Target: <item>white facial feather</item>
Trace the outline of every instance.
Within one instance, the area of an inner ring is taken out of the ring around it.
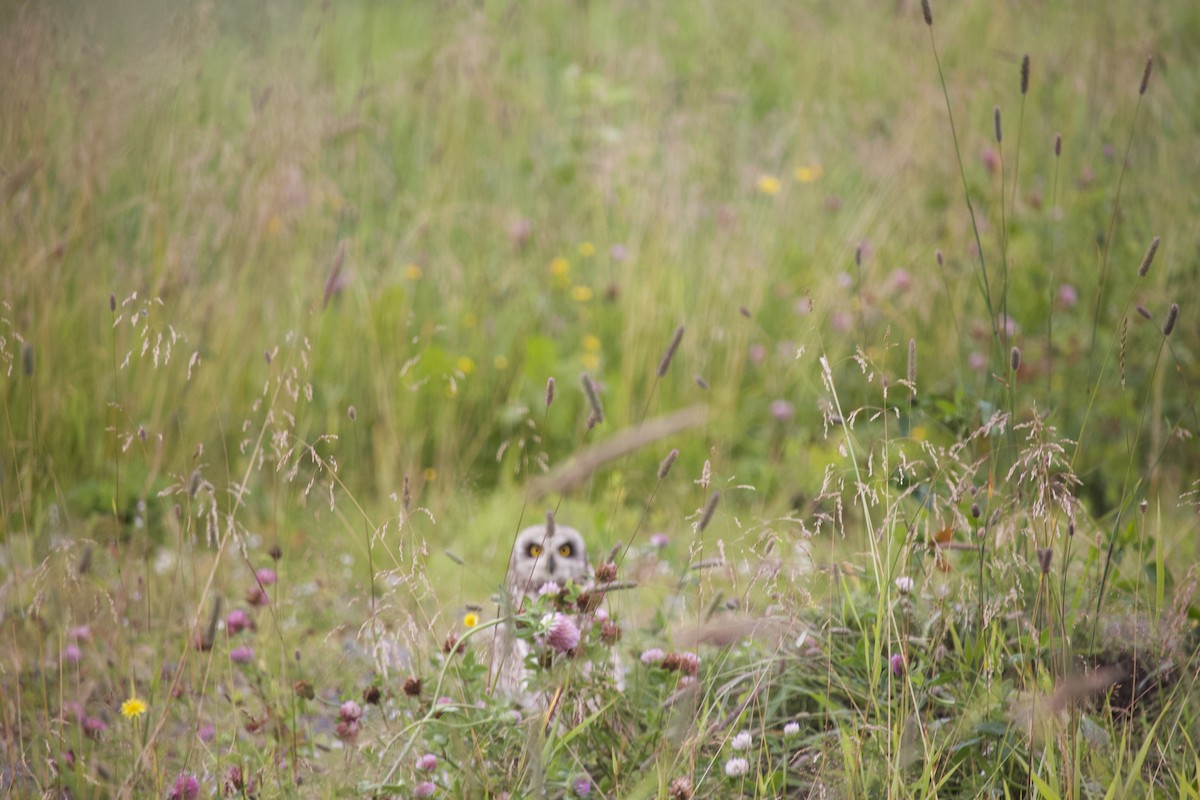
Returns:
[[[545,525],[535,525],[521,531],[515,541],[506,578],[506,586],[511,596],[518,598],[524,595],[533,595],[545,584],[552,581],[563,587],[569,581],[584,584],[590,573],[586,545],[583,536],[575,529],[562,525],[555,525],[552,533],[548,534]]]

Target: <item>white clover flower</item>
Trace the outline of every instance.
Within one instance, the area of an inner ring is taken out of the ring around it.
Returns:
[[[750,731],[743,731],[734,736],[729,745],[733,750],[740,751],[749,749],[752,743],[752,737]]]
[[[794,721],[786,723],[783,730],[785,737],[791,737],[796,735],[799,733],[800,727],[798,723]]]
[[[727,775],[731,777],[739,777],[744,775],[748,772],[749,766],[748,760],[744,758],[736,757],[728,760],[725,765],[724,770]]]
[[[914,587],[914,582],[912,578],[908,576],[900,576],[895,579],[895,586],[900,593],[906,595],[912,591]]]

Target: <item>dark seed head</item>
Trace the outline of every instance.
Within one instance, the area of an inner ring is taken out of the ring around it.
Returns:
[[[110,293],[109,298],[109,304],[110,312],[115,312],[117,303],[116,297],[114,293]]]
[[[1023,58],[1021,63],[1020,80],[1021,94],[1023,95],[1027,94],[1029,81],[1030,67],[1030,58],[1027,53]]]
[[[976,520],[980,518],[981,514],[981,509],[978,503],[972,503],[970,510],[971,517]]]
[[[674,333],[669,345],[658,366],[657,375],[660,378],[664,377],[667,372],[682,339],[684,332],[684,326],[679,326]]]
[[[411,697],[416,697],[420,695],[422,687],[422,683],[420,679],[416,677],[411,676],[406,678],[403,685],[403,690],[405,695]]]
[[[940,267],[944,265],[944,257],[942,251],[938,248],[935,252],[936,261],[939,266]]]
[[[588,425],[589,429],[595,425],[604,422],[604,413],[595,384],[588,374],[585,371],[580,377],[582,386],[590,406],[591,412],[589,416]]]
[[[1138,303],[1135,307],[1138,314],[1145,318],[1147,320],[1151,320],[1152,318],[1150,311],[1143,306]]]
[[[708,382],[701,376],[697,375],[695,378],[695,382],[698,387],[704,390],[708,390],[709,386]]]
[[[357,415],[355,406],[350,405],[347,410],[348,417],[352,422],[356,421]]]
[[[1056,158],[1061,156],[1062,144],[1062,137],[1061,133],[1056,133],[1054,140],[1054,153]]]
[[[994,107],[993,115],[994,119],[994,130],[997,143],[1002,142],[1002,135],[1001,112],[1000,108],[998,105]]]
[[[1052,548],[1046,547],[1048,548],[1039,548],[1037,551],[1037,556],[1042,575],[1049,574],[1051,564],[1053,551]]]
[[[545,407],[549,408],[554,400],[555,392],[555,378],[552,376],[547,379],[545,394]]]
[[[663,480],[669,473],[673,465],[679,454],[679,449],[672,449],[662,461],[659,466],[657,476],[659,480]]]
[[[1139,90],[1139,95],[1144,95],[1147,90],[1153,67],[1153,56],[1149,56],[1146,61],[1144,71]]]
[[[1021,352],[1019,348],[1014,346],[1010,352],[1010,366],[1012,371],[1014,372],[1018,371],[1021,363]]]
[[[706,529],[715,513],[716,508],[720,499],[720,491],[715,491],[710,497],[698,524],[697,528],[697,532],[702,532]]]
[[[1166,320],[1163,326],[1163,336],[1170,336],[1176,324],[1178,316],[1179,310],[1178,304],[1172,304],[1168,312]]]
[[[924,20],[927,26],[932,26],[933,18],[929,0],[922,0],[921,4]]]
[[[35,366],[34,351],[32,345],[27,342],[22,345],[22,363],[24,375],[28,377],[33,375]]]
[[[1152,263],[1160,243],[1160,237],[1155,236],[1150,244],[1144,256],[1138,271],[1139,277],[1144,277],[1148,272]]]
[[[553,510],[547,510],[545,516],[545,527],[546,529],[545,538],[549,539],[553,537],[555,532],[555,515]]]

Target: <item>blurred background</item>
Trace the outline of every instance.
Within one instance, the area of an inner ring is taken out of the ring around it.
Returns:
[[[502,565],[529,479],[619,429],[697,403],[710,410],[706,426],[623,459],[565,499],[580,524],[615,542],[654,485],[658,460],[678,446],[678,475],[650,526],[672,527],[701,503],[693,484],[709,461],[715,485],[754,487],[726,493],[732,508],[760,520],[808,510],[838,449],[826,433],[831,410],[818,359],[824,356],[862,422],[882,430],[880,381],[906,378],[909,339],[915,340],[918,391],[893,436],[952,444],[999,407],[1046,415],[1062,436],[1082,440],[1074,463],[1090,513],[1101,519],[1123,501],[1129,469],[1178,498],[1196,473],[1196,270],[1200,11],[1192,4],[939,4],[933,28],[954,126],[919,3],[357,2],[49,3],[6,3],[0,11],[0,276],[6,530],[30,533],[31,558],[61,535],[169,537],[173,505],[203,482],[240,495],[255,525],[272,531],[343,511],[333,497],[350,494],[377,527],[408,498],[441,522],[437,540]],[[581,372],[599,385],[607,421],[589,432]],[[678,325],[687,329],[670,371],[658,380],[658,362]],[[1165,352],[1160,327],[1172,301],[1184,308]],[[1137,267],[1154,235],[1163,240],[1152,269],[1139,280]],[[1148,93],[1138,94],[1147,55],[1156,57]],[[1009,380],[1010,345],[1023,351],[1015,383]],[[1032,60],[1027,96],[1020,92],[1022,55]],[[544,408],[548,378],[558,381],[554,406]],[[1004,138],[994,136],[994,107],[1003,113]]]

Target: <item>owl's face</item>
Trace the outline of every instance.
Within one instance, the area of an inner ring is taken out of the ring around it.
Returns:
[[[552,581],[564,587],[568,581],[583,583],[588,576],[590,571],[585,542],[582,535],[575,529],[559,524],[549,536],[545,525],[536,525],[525,529],[518,534],[510,561],[506,582],[509,591],[515,598],[527,594],[535,594],[545,584]]]

